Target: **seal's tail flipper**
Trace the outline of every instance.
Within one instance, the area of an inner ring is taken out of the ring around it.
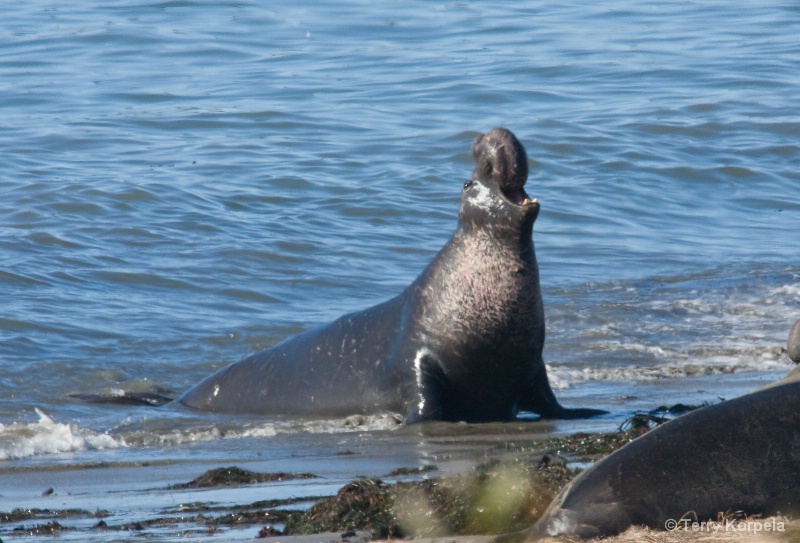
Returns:
[[[133,405],[159,407],[173,401],[175,399],[157,393],[147,392],[128,392],[126,391],[121,394],[84,394],[80,393],[70,394],[68,396],[89,403],[100,404],[127,405]]]

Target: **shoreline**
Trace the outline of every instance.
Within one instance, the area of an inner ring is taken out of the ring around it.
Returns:
[[[433,464],[399,467],[386,472],[383,477],[356,477],[340,488],[326,494],[254,501],[225,505],[204,500],[196,494],[209,490],[247,491],[250,497],[262,487],[264,495],[276,484],[294,481],[313,483],[324,480],[312,473],[257,473],[233,465],[212,468],[183,481],[145,490],[146,495],[180,490],[193,499],[156,515],[142,516],[121,522],[112,521],[106,508],[31,508],[21,507],[0,511],[0,536],[101,534],[113,532],[202,532],[207,537],[222,533],[226,527],[248,528],[254,537],[264,526],[271,526],[265,533],[283,537],[324,532],[364,532],[367,525],[373,537],[424,535],[448,536],[480,525],[477,519],[468,517],[466,509],[479,500],[482,491],[492,492],[492,484],[524,476],[534,477],[547,488],[536,494],[530,484],[521,486],[511,501],[520,509],[523,498],[535,504],[540,515],[553,497],[579,470],[569,467],[561,455],[572,455],[576,463],[585,463],[633,439],[633,434],[629,432],[579,433],[543,439],[541,434],[531,443],[525,440],[516,445],[505,444],[502,449],[509,448],[510,460],[491,459],[460,472],[444,470]],[[56,466],[19,466],[0,469],[0,475],[23,477],[45,474],[71,474],[73,470],[108,491],[116,474],[147,470],[152,478],[160,470],[172,475],[187,468],[179,463],[163,462],[114,462],[108,461]],[[392,508],[396,504],[410,516],[418,516],[427,504],[438,511],[427,516],[441,519],[427,526],[401,527]],[[51,486],[41,488],[41,501],[54,492]],[[441,428],[433,427],[426,431],[439,435]],[[492,531],[500,531],[503,527],[495,523]],[[283,533],[287,525],[292,533]]]
[[[380,477],[355,477],[334,493],[238,502],[230,506],[201,499],[203,495],[189,494],[199,499],[161,510],[159,514],[116,521],[102,506],[95,509],[19,508],[0,512],[0,536],[9,537],[58,536],[63,539],[91,537],[96,540],[118,537],[122,532],[151,536],[158,541],[179,537],[209,541],[288,541],[304,543],[412,538],[416,541],[488,542],[494,535],[528,528],[541,515],[561,488],[585,467],[642,434],[664,418],[657,414],[637,415],[615,432],[579,432],[509,447],[506,458],[490,458],[463,471],[441,470],[435,464],[398,468]],[[788,541],[800,534],[800,521],[770,516],[784,531],[747,529],[732,529],[731,525],[688,526],[672,532],[636,528],[602,541],[621,542],[646,540],[655,543],[694,541]],[[144,490],[144,495],[176,491],[190,492],[204,489],[231,490],[237,495],[253,496],[271,485],[294,481],[313,482],[317,476],[312,473],[258,473],[234,465],[212,468],[184,482]],[[104,474],[133,469],[166,470],[174,478],[178,465],[167,462],[140,463],[102,462],[82,464],[95,478],[113,480]],[[40,471],[70,470],[70,466],[52,467],[21,466],[0,471],[25,476]],[[54,491],[50,486],[41,490],[43,497]],[[764,525],[769,519],[745,519]]]

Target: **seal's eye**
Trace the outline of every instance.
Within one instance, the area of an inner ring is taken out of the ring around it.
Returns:
[[[473,186],[474,182],[471,178],[470,180],[466,181],[463,186],[463,190],[466,190]]]

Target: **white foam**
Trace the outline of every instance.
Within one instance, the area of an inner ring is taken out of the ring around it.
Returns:
[[[135,429],[127,431],[119,429],[124,438],[124,442],[131,446],[172,446],[187,443],[221,440],[270,437],[281,434],[320,433],[345,433],[390,430],[400,427],[398,419],[393,414],[380,414],[367,416],[357,415],[341,419],[294,420],[288,421],[267,421],[253,425],[249,424],[239,427],[229,427],[223,424],[199,428],[194,427],[166,430],[168,429],[141,428],[143,422],[128,421],[125,425]]]
[[[778,356],[774,356],[769,353],[763,353],[759,356],[749,356],[733,357],[728,355],[706,357],[692,361],[686,360],[677,360],[644,366],[603,366],[574,368],[566,365],[548,365],[548,378],[553,389],[563,390],[591,381],[618,381],[641,382],[652,381],[660,379],[764,371],[787,373],[794,367]]]
[[[793,322],[799,318],[800,284],[793,279],[777,284],[765,280],[754,280],[749,274],[737,279],[714,276],[689,278],[675,284],[646,282],[631,291],[607,285],[592,289],[591,306],[586,311],[593,318],[576,320],[571,305],[563,305],[548,322],[556,332],[549,340],[563,343],[552,353],[564,356],[563,363],[551,357],[548,372],[553,388],[564,389],[590,381],[620,381],[639,382],[660,379],[751,372],[773,372],[784,375],[794,367],[785,354],[785,339]],[[694,282],[697,288],[688,288]]]
[[[398,427],[399,421],[394,415],[385,413],[373,415],[355,415],[342,419],[314,419],[304,420],[300,419],[283,422],[273,422],[237,431],[224,433],[226,438],[236,438],[259,437],[283,434],[312,433],[344,433],[370,431],[392,430]]]
[[[6,425],[0,423],[0,460],[15,459],[39,455],[125,447],[126,443],[122,439],[118,439],[104,433],[98,433],[69,424],[57,423],[37,408],[36,410],[39,420],[33,423],[16,422]]]
[[[791,285],[784,285],[771,291],[771,294],[775,296],[792,296],[796,298],[800,298],[800,284],[793,284]]]

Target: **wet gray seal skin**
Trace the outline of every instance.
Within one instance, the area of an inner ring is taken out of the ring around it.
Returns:
[[[586,538],[616,535],[632,525],[643,525],[658,529],[681,528],[680,519],[716,520],[718,513],[742,511],[748,514],[800,513],[800,383],[789,383],[747,394],[738,398],[692,411],[658,427],[616,451],[578,476],[558,495],[538,522],[528,531],[499,537],[497,542],[533,541],[546,537],[567,536]]]
[[[797,320],[790,332],[787,342],[787,353],[790,359],[798,365],[777,384],[781,384],[791,382],[795,382],[800,381],[800,320]]]
[[[794,362],[800,364],[800,320],[795,322],[795,323],[790,332],[787,342],[787,353],[790,359]]]
[[[550,388],[542,358],[545,329],[539,274],[531,233],[540,209],[537,199],[530,199],[523,188],[529,172],[524,148],[509,130],[497,128],[473,140],[472,151],[476,164],[472,176],[463,186],[457,231],[419,277],[397,297],[364,311],[348,314],[325,326],[302,333],[217,372],[186,392],[179,400],[189,407],[208,411],[303,416],[341,416],[395,411],[405,416],[406,423],[427,420],[462,421],[503,421],[512,419],[517,411],[530,411],[549,418],[582,418],[604,413],[593,409],[563,409]]]
[[[800,381],[800,320],[797,320],[793,326],[789,334],[787,341],[787,354],[790,359],[798,365],[779,381],[762,386],[761,390],[778,386],[788,383]]]

